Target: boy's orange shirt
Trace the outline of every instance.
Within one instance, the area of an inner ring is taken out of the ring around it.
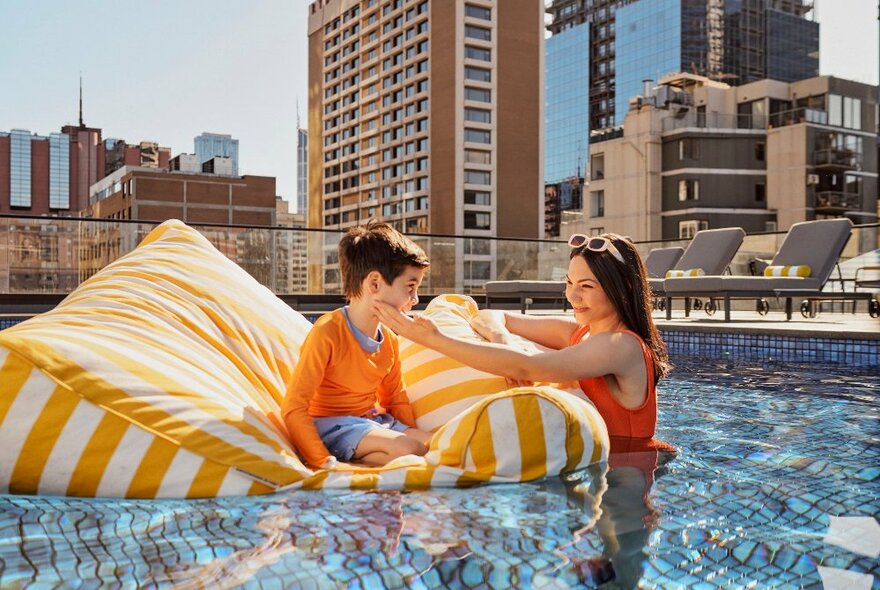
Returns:
[[[282,414],[292,443],[310,465],[321,466],[331,455],[319,437],[313,418],[339,416],[363,416],[376,406],[376,401],[398,420],[415,429],[415,419],[412,408],[406,395],[402,377],[397,336],[388,329],[383,330],[384,339],[378,352],[371,354],[364,351],[349,328],[341,308],[321,317],[312,328],[301,348],[299,360],[282,405]]]

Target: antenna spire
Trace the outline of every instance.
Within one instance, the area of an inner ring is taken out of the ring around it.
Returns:
[[[79,84],[79,125],[82,129],[84,126],[83,116],[82,93],[82,77],[80,73]]]

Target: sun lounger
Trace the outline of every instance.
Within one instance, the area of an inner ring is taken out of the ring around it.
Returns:
[[[692,273],[700,273],[706,275],[720,275],[725,271],[742,243],[745,233],[740,227],[698,231],[695,235],[671,270],[687,274]],[[649,278],[649,283],[651,290],[655,297],[663,297],[666,272],[658,278]]]
[[[506,299],[515,298],[519,300],[521,311],[524,314],[530,305],[536,300],[561,300],[563,311],[567,310],[567,300],[565,296],[565,281],[517,280],[507,281],[490,281],[485,284],[486,307],[491,309],[493,301],[497,303],[499,299]]]
[[[735,298],[760,298],[769,297],[786,298],[785,310],[787,319],[791,319],[793,298],[805,298],[809,301],[822,299],[851,300],[868,300],[873,296],[869,293],[825,292],[820,291],[828,280],[851,234],[852,222],[845,218],[802,222],[792,225],[781,246],[768,268],[784,274],[797,267],[807,267],[801,276],[723,276],[719,273],[714,276],[681,277],[667,278],[664,282],[666,297],[666,318],[671,319],[672,298],[710,297],[713,305],[716,298],[724,300],[725,322],[730,320],[731,300]]]
[[[673,269],[684,253],[684,248],[680,247],[668,247],[666,248],[655,248],[650,250],[645,260],[646,267],[649,278],[655,278],[664,279],[667,271]]]

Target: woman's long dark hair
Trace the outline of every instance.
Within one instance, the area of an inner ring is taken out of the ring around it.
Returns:
[[[584,258],[623,322],[629,330],[637,334],[645,341],[653,359],[655,383],[670,372],[671,367],[668,357],[667,347],[653,321],[652,314],[652,297],[647,278],[646,268],[633,243],[627,238],[615,234],[607,233],[600,236],[610,240],[627,263],[623,264],[607,250],[600,252],[591,251],[584,245],[573,249],[569,258],[580,256]]]

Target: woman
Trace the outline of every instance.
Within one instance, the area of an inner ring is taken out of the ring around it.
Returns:
[[[480,370],[501,375],[515,381],[578,381],[584,393],[596,406],[605,421],[612,440],[612,452],[633,452],[651,450],[675,450],[670,446],[654,439],[657,416],[656,382],[670,370],[666,348],[652,320],[651,299],[645,266],[631,241],[615,234],[590,237],[576,233],[568,240],[572,249],[566,282],[566,296],[574,312],[574,320],[531,317],[492,310],[482,310],[472,322],[473,327],[490,342],[486,343],[465,342],[442,334],[430,319],[419,317],[412,319],[390,306],[378,304],[375,309],[382,323],[403,336]],[[507,346],[512,332],[553,350],[530,355]]]

